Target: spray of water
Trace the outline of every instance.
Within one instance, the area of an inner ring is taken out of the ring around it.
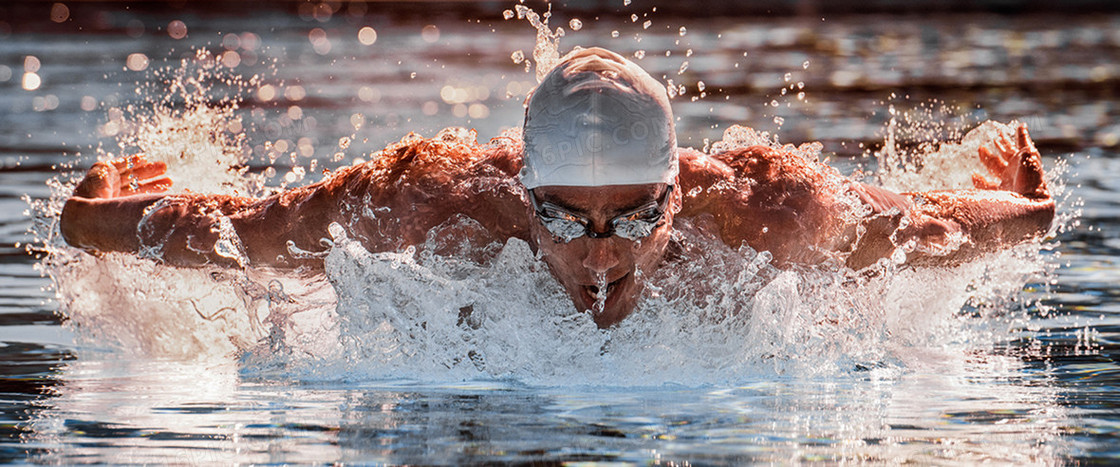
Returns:
[[[496,378],[541,385],[731,384],[751,375],[776,373],[809,377],[864,371],[894,372],[920,366],[960,364],[970,351],[1010,338],[1039,307],[1017,295],[1023,284],[1045,273],[1048,266],[1037,245],[1024,245],[955,268],[910,270],[887,259],[869,271],[855,272],[823,267],[775,268],[768,253],[724,245],[701,220],[677,219],[673,241],[678,251],[657,271],[642,271],[648,289],[633,315],[612,329],[598,329],[589,314],[577,309],[527,243],[513,238],[503,243],[448,245],[440,232],[484,230],[467,217],[457,217],[435,230],[424,244],[401,251],[370,253],[341,226],[332,226],[325,253],[326,275],[306,276],[250,269],[176,269],[126,255],[91,256],[64,246],[57,236],[57,214],[72,184],[56,179],[53,198],[33,205],[39,246],[48,254],[38,266],[53,279],[64,315],[87,345],[172,358],[242,358],[243,372],[309,379],[407,379],[440,381]],[[246,142],[235,133],[237,100],[209,100],[213,75],[179,70],[169,75],[169,85],[186,106],[154,104],[118,137],[123,148],[137,147],[154,159],[166,161],[179,187],[208,192],[264,193],[269,190],[243,172]],[[880,180],[896,190],[960,187],[975,169],[975,148],[989,143],[1000,124],[986,123],[957,141],[901,151],[889,136],[881,154]],[[714,153],[752,145],[776,146],[814,165],[820,158],[821,145],[781,146],[775,136],[735,126],[709,148]],[[472,132],[444,131],[437,140],[479,149]],[[889,135],[932,122],[916,117],[891,121]],[[239,254],[237,235],[230,230],[218,246],[233,258]],[[536,58],[539,74],[558,53],[556,42],[538,41],[552,48]],[[208,58],[203,54],[182,69],[205,65]],[[514,130],[498,140],[517,141]],[[378,206],[363,206],[375,217]],[[598,286],[605,296],[605,276]]]

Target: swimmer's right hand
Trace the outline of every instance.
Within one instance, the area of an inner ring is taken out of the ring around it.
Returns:
[[[148,161],[144,155],[134,155],[94,164],[74,190],[73,197],[96,199],[113,198],[138,194],[165,192],[172,184],[172,180],[166,176],[166,163]]]
[[[137,197],[131,195],[156,194],[166,191],[173,182],[166,175],[166,163],[148,161],[142,154],[101,162],[95,163],[76,187],[72,196],[66,202],[60,215],[60,231],[64,239],[71,245],[91,252],[106,251],[136,251],[139,246],[136,231],[139,219],[143,217],[146,208],[157,200],[158,196]]]

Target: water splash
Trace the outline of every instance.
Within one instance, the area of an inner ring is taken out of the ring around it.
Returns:
[[[544,14],[538,14],[527,6],[519,4],[515,6],[518,19],[526,19],[537,31],[536,42],[532,55],[536,65],[535,75],[538,83],[542,81],[547,74],[560,60],[560,38],[564,36],[565,32],[563,28],[557,27],[555,31],[550,30],[548,23],[551,16],[551,3]]]
[[[224,358],[240,354],[245,373],[312,379],[411,379],[439,381],[498,378],[533,384],[687,385],[733,383],[761,373],[812,377],[868,370],[899,371],[922,365],[955,365],[972,350],[1004,340],[1022,325],[1032,302],[1019,300],[1017,290],[1047,267],[1036,245],[1024,245],[956,268],[933,270],[904,269],[886,260],[867,274],[808,267],[778,270],[767,252],[725,246],[702,220],[677,219],[674,241],[684,257],[643,275],[649,288],[634,314],[615,328],[599,330],[589,314],[577,309],[528,244],[516,239],[503,243],[448,246],[442,231],[474,232],[483,228],[464,216],[434,230],[424,244],[397,252],[371,253],[337,225],[331,227],[325,252],[292,252],[325,257],[326,276],[312,277],[243,268],[180,270],[124,255],[90,256],[61,245],[57,236],[57,215],[68,184],[54,180],[55,198],[36,207],[38,227],[50,254],[39,266],[54,279],[65,316],[82,331],[84,343],[173,358]],[[123,140],[164,156],[180,179],[198,181],[198,191],[253,190],[234,162],[244,160],[243,140],[212,138],[212,129],[230,127],[237,120],[233,108],[206,104],[142,119]],[[879,176],[886,183],[910,189],[955,186],[970,177],[976,146],[991,141],[992,122],[964,136],[961,143],[944,143],[913,149],[891,147]],[[775,147],[817,164],[821,144],[781,145],[775,135],[734,125],[710,149],[713,154],[755,144]],[[434,139],[477,146],[471,131],[448,129]],[[243,258],[235,233],[227,232],[220,248],[232,258]],[[215,170],[210,158],[178,157],[209,148],[229,170]],[[180,85],[197,103],[202,89]],[[904,135],[904,127],[896,122],[889,132]]]
[[[104,159],[126,154],[142,153],[150,160],[168,163],[168,175],[175,181],[174,190],[210,193],[255,193],[261,190],[260,180],[246,174],[249,151],[241,119],[238,113],[244,94],[262,83],[258,76],[246,79],[225,72],[219,58],[202,48],[175,66],[154,70],[150,80],[139,86],[137,94],[156,100],[125,105],[118,113],[110,109],[111,120],[102,126],[102,134],[116,137],[119,153],[100,151],[99,158]],[[110,134],[103,127],[114,124]]]

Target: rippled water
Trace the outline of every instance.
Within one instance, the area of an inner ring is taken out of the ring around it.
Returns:
[[[671,18],[636,4],[617,14],[555,12],[552,25],[566,25],[562,46],[603,45],[635,57],[654,74],[686,88],[673,100],[682,144],[702,148],[737,123],[776,133],[782,142],[822,141],[831,163],[847,174],[859,166],[872,171],[894,109],[899,148],[919,147],[922,138],[958,138],[982,120],[1026,121],[1051,167],[1065,165],[1064,231],[1039,254],[1020,250],[949,271],[906,271],[846,288],[828,274],[783,273],[745,301],[732,294],[710,296],[754,307],[754,320],[699,331],[670,306],[652,306],[612,333],[580,321],[546,324],[564,313],[562,294],[522,247],[506,244],[494,264],[485,267],[411,255],[368,258],[366,252],[336,249],[334,287],[319,279],[282,278],[287,293],[299,298],[284,349],[253,347],[271,328],[255,326],[248,314],[213,314],[251,294],[230,284],[268,284],[267,278],[172,270],[129,259],[75,260],[61,304],[24,249],[33,220],[23,196],[41,200],[52,195],[47,181],[71,164],[84,168],[96,154],[129,152],[137,145],[174,152],[176,141],[206,157],[236,145],[250,154],[250,174],[263,174],[271,185],[307,183],[319,170],[360,159],[413,131],[429,136],[448,126],[474,127],[483,141],[521,123],[523,95],[536,81],[511,55],[533,56],[534,32],[524,21],[502,20],[503,4],[431,10],[346,7],[328,16],[322,10],[234,8],[224,13],[74,4],[61,24],[52,22],[50,4],[0,11],[0,121],[0,384],[0,459],[51,463],[192,462],[372,462],[443,464],[500,461],[598,461],[719,463],[811,461],[1060,463],[1117,459],[1118,344],[1118,186],[1120,15],[1088,14],[776,17]],[[348,346],[332,314],[359,313],[371,306],[362,290],[425,291],[391,311],[432,311],[470,300],[488,321],[465,335],[432,319],[430,337]],[[226,95],[244,98],[237,111],[190,114],[169,136],[150,131],[160,123],[143,119],[163,97],[182,110],[182,97],[164,86],[180,70],[197,73],[200,48],[228,64],[201,80],[213,104]],[[692,284],[713,276],[733,283],[753,263],[749,252],[709,251],[695,268],[671,270],[663,279]],[[221,189],[221,178],[203,164],[187,175],[199,190]],[[782,322],[837,314],[859,322],[794,326]],[[245,141],[190,140],[210,131]],[[507,311],[525,302],[539,304],[523,317]],[[60,323],[59,309],[84,324],[76,329]],[[386,285],[363,290],[371,277]]]

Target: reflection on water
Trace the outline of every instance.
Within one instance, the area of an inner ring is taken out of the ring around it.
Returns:
[[[200,365],[172,362],[87,358],[66,365],[59,376],[62,381],[49,405],[31,420],[24,446],[36,453],[32,460],[49,463],[102,462],[107,463],[179,461],[194,463],[295,463],[332,461],[441,464],[480,461],[519,462],[557,460],[642,461],[677,458],[695,463],[816,461],[935,462],[939,459],[1025,463],[1055,463],[1065,453],[1060,436],[1069,424],[1067,410],[1057,403],[1057,389],[1023,372],[1014,358],[991,356],[976,359],[956,373],[891,375],[874,372],[824,380],[765,378],[726,388],[578,388],[536,389],[499,381],[430,386],[404,380],[364,384],[297,384],[239,379],[236,365]]]
[[[883,293],[882,309],[896,311],[890,332],[878,327],[838,350],[816,347],[852,330],[810,326],[783,336],[776,327],[744,327],[757,335],[683,334],[603,336],[590,329],[582,354],[563,333],[517,343],[517,332],[549,329],[507,319],[507,338],[486,340],[542,353],[534,368],[492,350],[483,371],[468,362],[433,382],[393,377],[401,366],[360,360],[332,367],[291,352],[309,371],[251,352],[239,363],[223,358],[269,334],[246,312],[231,323],[215,310],[256,308],[264,321],[272,301],[267,279],[106,262],[74,264],[72,285],[114,294],[77,294],[89,322],[128,322],[107,339],[52,334],[58,320],[21,246],[29,221],[21,195],[47,199],[55,164],[88,163],[93,154],[159,150],[177,156],[164,139],[129,140],[137,122],[179,133],[243,137],[251,174],[271,184],[302,184],[417,130],[428,136],[449,125],[475,128],[484,140],[518,124],[534,77],[510,55],[533,56],[533,30],[485,5],[433,15],[427,5],[402,14],[355,2],[336,8],[291,11],[237,7],[224,14],[69,3],[64,22],[0,20],[0,316],[4,361],[1,432],[0,458],[62,463],[374,462],[440,464],[501,461],[584,460],[715,463],[825,461],[1054,463],[1115,458],[1118,296],[1116,154],[1120,129],[1115,94],[1120,38],[1117,15],[985,15],[684,18],[662,16],[643,4],[603,18],[556,8],[551,24],[568,28],[561,45],[604,45],[626,53],[674,87],[681,143],[701,149],[734,123],[774,132],[786,143],[820,139],[843,171],[875,163],[851,156],[879,151],[892,109],[966,129],[985,119],[1024,120],[1050,157],[1075,148],[1092,156],[1071,158],[1067,184],[1085,203],[1082,223],[1040,258],[1064,267],[1027,285],[1027,295],[992,289],[947,296],[917,284],[950,282],[985,271],[948,271],[909,278],[916,293]],[[205,79],[216,105],[228,89],[244,98],[232,114],[211,114],[178,126],[149,121],[150,103],[166,97],[170,110],[186,108],[182,94],[164,90],[158,71],[195,61],[197,48],[209,51],[209,65],[251,84]],[[555,358],[584,355],[599,363],[558,367],[595,370],[576,387],[562,370],[535,384],[515,377],[526,368],[556,369]],[[174,288],[188,297],[194,287],[214,292],[193,302],[135,304]],[[337,335],[337,327],[292,321],[289,335]],[[799,308],[774,300],[775,319],[814,312],[812,297]],[[767,344],[805,358],[800,367],[763,356]],[[287,283],[292,295],[333,302],[332,290],[302,291]],[[947,134],[897,135],[903,148]],[[228,140],[202,138],[189,147],[205,146],[222,155]],[[775,298],[798,298],[798,283],[780,282]],[[460,299],[448,288],[414,303]],[[599,357],[605,341],[623,358],[603,364]],[[211,172],[181,175],[180,181],[218,181]],[[813,371],[811,358],[832,354],[828,369]],[[697,350],[741,356],[744,361],[709,358]],[[218,357],[185,363],[179,357],[210,352]],[[124,341],[129,351],[105,348],[107,340]],[[713,361],[728,377],[711,378]],[[141,357],[144,353],[172,356],[170,361]],[[1034,263],[1004,273],[1040,270]],[[150,321],[170,326],[151,333]],[[997,300],[968,301],[968,293]]]

